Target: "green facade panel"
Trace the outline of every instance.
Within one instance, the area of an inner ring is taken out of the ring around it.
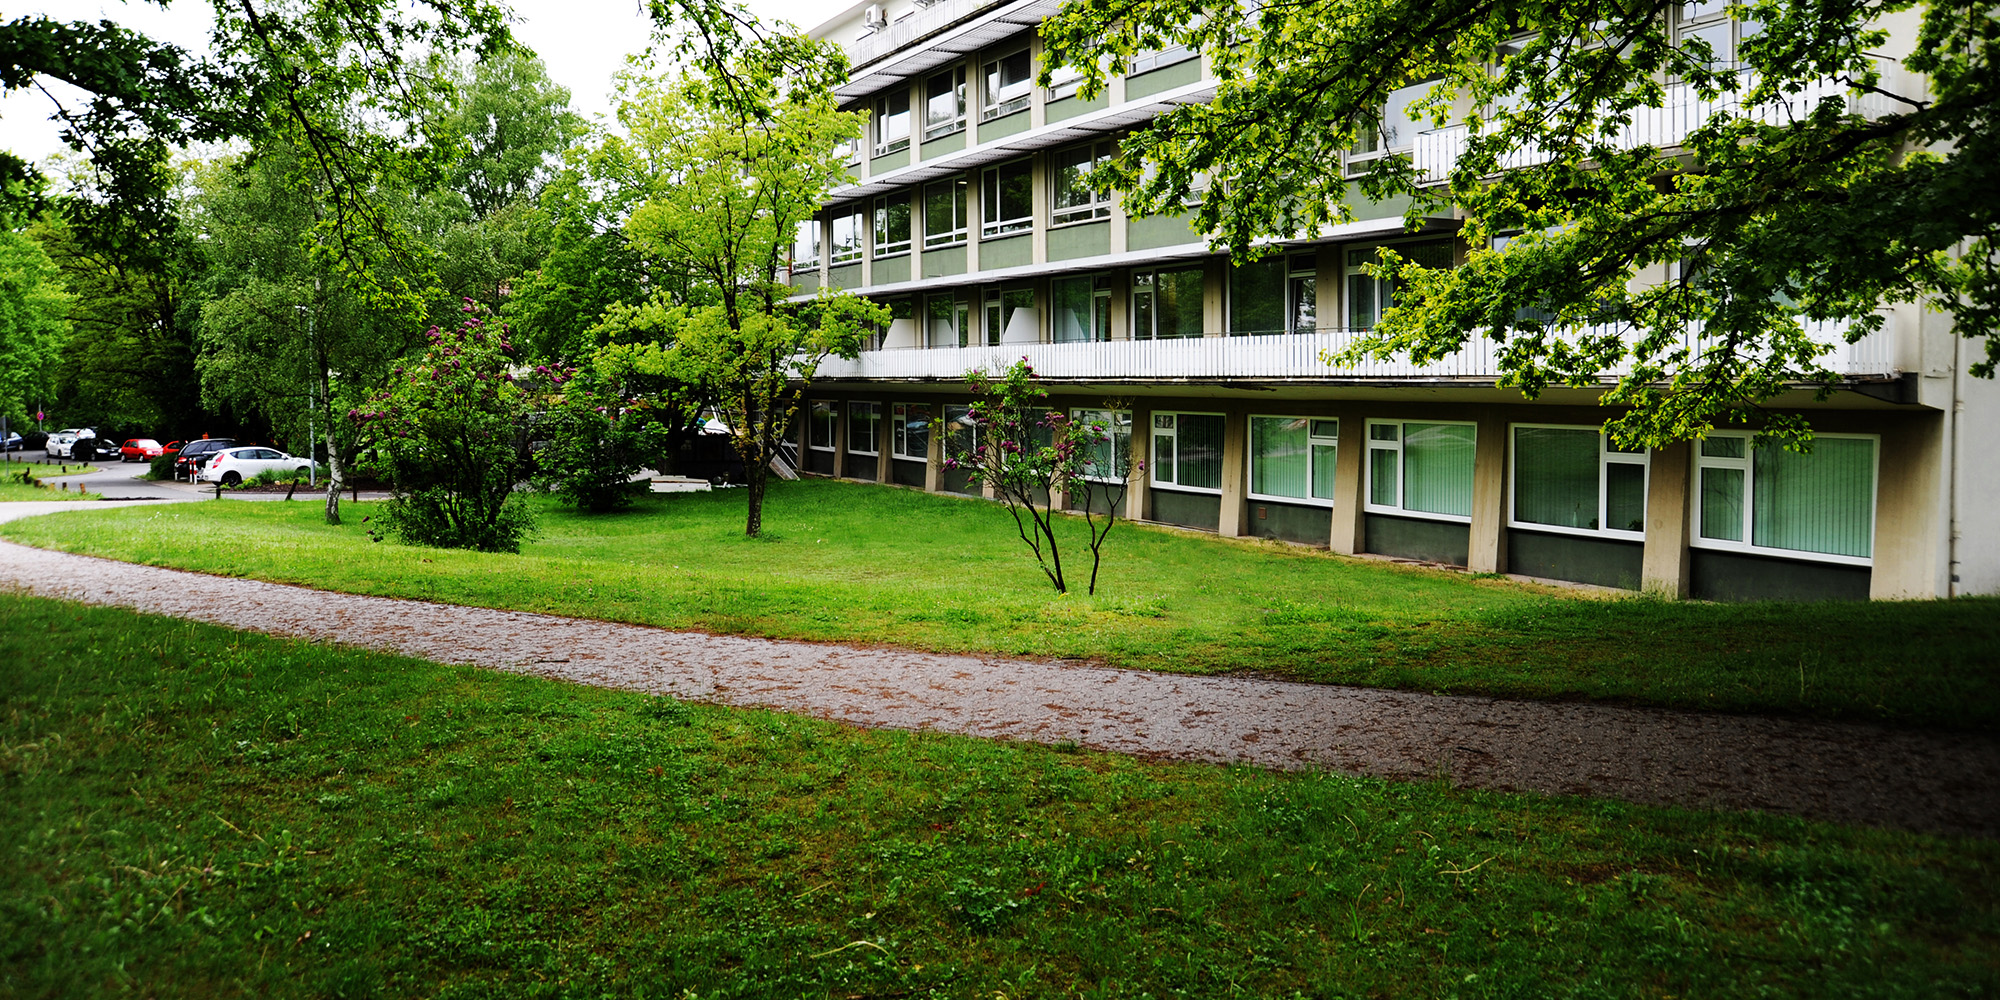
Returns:
[[[1125,88],[1126,100],[1133,100],[1198,82],[1202,77],[1202,64],[1199,58],[1187,60],[1127,78]]]
[[[1250,500],[1245,533],[1255,537],[1269,538],[1328,547],[1331,539],[1331,510],[1325,507],[1297,504],[1288,504],[1259,500]]]
[[[1110,254],[1110,221],[1089,224],[1067,226],[1047,231],[1047,255],[1049,260],[1064,260]]]
[[[831,268],[828,273],[830,287],[837,289],[849,289],[861,287],[863,281],[862,268],[859,263],[852,263]]]
[[[1198,241],[1202,238],[1192,227],[1193,217],[1191,213],[1182,215],[1149,217],[1132,219],[1127,222],[1127,250],[1141,250],[1182,245]]]
[[[963,150],[966,144],[967,130],[961,129],[960,131],[922,143],[919,151],[923,160],[931,160],[949,153]]]
[[[1364,517],[1364,552],[1459,566],[1465,566],[1469,560],[1470,524],[1370,514]]]
[[[871,158],[869,162],[869,171],[871,177],[879,176],[886,172],[907,166],[910,162],[910,151],[906,148],[897,152],[883,156]]]
[[[815,270],[797,272],[792,275],[791,286],[794,291],[800,293],[808,293],[815,292],[820,286],[820,272]]]
[[[1151,492],[1152,520],[1159,522],[1214,531],[1219,528],[1221,499],[1219,495],[1189,493],[1157,488]]]
[[[981,271],[1028,265],[1032,262],[1032,237],[1029,233],[999,239],[982,241],[979,248],[979,258]]]
[[[1644,544],[1640,542],[1518,530],[1509,530],[1508,537],[1509,571],[1530,576],[1632,590],[1640,589],[1643,572]]]
[[[962,274],[966,272],[967,266],[966,260],[967,252],[964,245],[926,250],[922,253],[922,269],[924,277],[930,278]]]
[[[1781,600],[1786,601],[1862,601],[1869,600],[1872,572],[1869,568],[1696,548],[1691,551],[1691,596],[1699,599],[1721,601]]]
[[[1096,111],[1104,110],[1109,107],[1108,93],[1101,93],[1096,97],[1085,101],[1073,96],[1060,99],[1047,103],[1044,108],[1044,121],[1052,123]]]
[[[985,143],[1004,137],[1027,131],[1031,125],[1031,116],[1026,109],[991,120],[979,123],[977,127],[978,142]]]
[[[894,257],[877,259],[873,264],[872,284],[884,284],[908,281],[910,277],[910,256],[906,254]]]

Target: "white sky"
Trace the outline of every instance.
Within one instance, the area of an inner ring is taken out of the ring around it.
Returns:
[[[623,65],[626,54],[643,50],[650,40],[650,23],[639,0],[507,0],[516,14],[515,36],[542,57],[554,81],[572,90],[572,106],[587,117],[609,114],[610,76]],[[205,51],[213,8],[204,0],[176,0],[168,11],[149,3],[113,0],[30,0],[9,6],[6,19],[43,14],[64,21],[108,19],[195,52]],[[63,148],[49,119],[52,104],[38,89],[0,92],[0,147],[35,162]],[[748,0],[747,6],[767,21],[783,19],[809,29],[847,8],[852,0]]]

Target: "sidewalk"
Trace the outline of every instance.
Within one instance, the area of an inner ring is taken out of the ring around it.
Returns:
[[[1447,778],[1462,785],[1708,808],[1756,809],[1852,823],[2000,837],[2000,737],[1591,705],[1440,696],[1229,677],[1195,677],[1079,665],[674,632],[648,627],[346,594],[134,565],[0,543],[0,587],[313,640],[729,705],[765,707],[876,727],[939,731],[1045,743],[1068,743],[1150,757],[1294,769],[1319,768],[1411,779]],[[56,502],[0,504],[0,520],[78,506]]]

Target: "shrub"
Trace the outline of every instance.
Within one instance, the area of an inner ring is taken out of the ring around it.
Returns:
[[[594,513],[610,512],[629,505],[642,487],[630,481],[633,473],[657,461],[669,445],[667,421],[680,419],[677,411],[666,402],[674,386],[657,377],[648,377],[634,370],[627,353],[614,349],[600,353],[580,369],[536,370],[548,380],[547,417],[540,433],[546,440],[538,458],[538,481],[566,503]]]
[[[177,450],[167,452],[151,461],[149,469],[144,478],[157,481],[171,479],[174,475],[173,466],[179,455]]]

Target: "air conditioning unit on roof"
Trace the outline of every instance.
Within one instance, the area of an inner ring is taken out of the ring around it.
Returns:
[[[886,20],[882,6],[878,4],[871,4],[864,10],[864,26],[871,28],[879,28],[886,24]]]

